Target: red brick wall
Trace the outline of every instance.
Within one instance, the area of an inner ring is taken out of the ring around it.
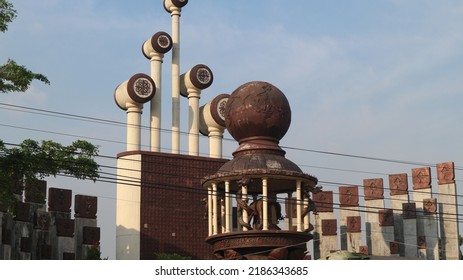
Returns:
[[[207,197],[207,191],[201,187],[201,181],[205,176],[214,174],[227,160],[181,155],[146,152],[142,152],[142,177],[141,200],[141,259],[155,259],[155,252],[168,253],[175,253],[185,256],[189,256],[193,259],[213,259],[211,247],[205,241],[208,231],[208,225],[205,204],[201,201]]]

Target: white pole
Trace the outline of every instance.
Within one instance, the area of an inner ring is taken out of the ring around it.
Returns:
[[[141,118],[142,106],[128,103],[126,113],[127,111],[127,151],[140,150],[141,140],[141,132],[140,128],[141,122]]]
[[[189,114],[189,155],[194,156],[199,156],[199,105],[200,91],[193,89],[188,89]]]
[[[208,235],[211,236],[213,232],[213,211],[212,206],[213,208],[212,195],[212,187],[208,187],[208,224]]]
[[[181,10],[182,9],[173,7],[171,12],[172,22],[172,38],[173,42],[172,53],[172,153],[179,154],[180,138],[180,41],[180,23],[179,25]]]
[[[213,233],[214,235],[218,233],[218,219],[217,194],[217,184],[215,183],[213,183],[212,188],[212,198],[213,208],[212,206],[213,212]]]
[[[262,186],[263,204],[263,230],[268,230],[269,219],[268,218],[268,193],[267,178],[262,178]]]
[[[302,201],[301,186],[301,182],[299,179],[296,184],[296,199],[297,211],[296,215],[297,225],[297,231],[302,231]]]
[[[230,211],[231,204],[230,190],[230,183],[229,181],[225,181],[225,232],[229,232],[231,231],[230,226],[231,222]]]
[[[151,101],[150,112],[151,121],[150,119],[150,127],[151,131],[150,136],[150,146],[152,152],[160,152],[160,135],[162,102],[162,88],[161,84],[162,78],[162,72],[163,54],[154,53],[151,59],[151,78],[155,81],[156,89],[156,94]]]

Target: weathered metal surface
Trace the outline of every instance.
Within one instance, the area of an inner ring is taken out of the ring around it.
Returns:
[[[390,195],[398,195],[407,194],[408,192],[408,177],[406,173],[403,173],[399,174],[393,174],[389,175],[389,181]]]
[[[257,136],[261,137],[264,136],[278,141],[286,134],[291,122],[291,112],[288,100],[281,91],[270,83],[257,81],[244,84],[236,89],[230,96],[225,108],[225,124],[232,137],[239,142],[244,139]]]
[[[216,257],[220,259],[283,259],[304,259],[305,242],[312,240],[313,236],[309,233],[278,230],[270,230],[268,231],[253,231],[229,233],[221,234],[209,237],[205,240],[209,243],[213,245],[213,250]],[[279,250],[286,247],[289,250]]]
[[[451,184],[455,183],[455,177],[454,162],[446,162],[444,163],[438,163],[437,166],[438,185],[447,184]]]
[[[428,167],[424,167],[422,168],[418,168],[412,169],[412,174],[413,188],[414,190],[431,188],[431,183],[430,168]]]
[[[384,192],[383,179],[381,178],[376,178],[374,179],[365,179],[363,180],[364,190],[364,199],[367,200],[371,200],[384,199]]]
[[[341,186],[343,187],[339,187],[339,196],[340,206],[343,207],[354,207],[359,205],[359,203],[358,186]]]

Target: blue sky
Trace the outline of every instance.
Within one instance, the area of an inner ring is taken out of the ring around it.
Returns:
[[[183,10],[181,20],[181,73],[199,63],[207,64],[214,73],[214,84],[202,93],[201,105],[222,93],[230,93],[244,82],[262,80],[274,84],[286,94],[292,109],[292,125],[280,144],[286,147],[431,164],[453,160],[457,168],[456,180],[463,178],[463,154],[461,121],[463,117],[463,1],[400,1],[396,0],[360,1],[258,1],[236,0],[232,1],[190,0]],[[52,85],[34,82],[26,94],[0,94],[1,103],[125,122],[125,113],[116,106],[113,97],[115,87],[136,73],[149,73],[149,63],[140,50],[143,42],[159,30],[171,33],[171,20],[160,0],[115,1],[101,0],[65,1],[59,0],[25,1],[12,1],[19,16],[0,37],[0,63],[10,58],[34,71],[46,74]],[[125,149],[125,127],[35,114],[13,110],[11,106],[0,105],[0,139],[9,143],[20,143],[23,139],[54,140],[67,145],[77,138],[86,139],[100,146],[100,155],[114,156]],[[402,164],[287,149],[287,157],[301,166],[304,171],[318,177],[321,182],[336,182],[342,185],[362,185],[362,179],[383,177],[387,186],[387,174],[406,173],[421,165]],[[77,193],[99,196],[98,222],[102,229],[102,254],[114,259],[115,225],[115,185],[108,183],[92,183],[60,178],[49,178],[49,186],[71,188]],[[167,53],[163,68],[163,129],[170,130],[170,53]],[[187,131],[187,102],[182,99],[181,130]],[[231,141],[224,141],[224,156],[230,157],[237,144]],[[166,131],[161,144],[164,151],[170,152],[170,136]],[[115,166],[115,160],[100,158],[100,165]],[[201,153],[207,154],[207,139],[201,139]],[[437,184],[435,169],[432,167],[433,185]],[[149,139],[145,132],[141,143],[147,145]],[[148,125],[148,113],[143,114],[143,124]],[[187,150],[186,139],[182,139],[181,149]],[[321,184],[328,190],[336,185]]]

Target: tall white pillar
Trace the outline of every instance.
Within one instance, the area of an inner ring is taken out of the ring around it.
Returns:
[[[134,104],[129,103],[127,106],[127,137],[126,141],[127,145],[127,151],[140,150],[141,142],[141,128],[140,130],[141,122],[141,117],[142,107]]]
[[[454,162],[437,163],[438,187],[438,197],[439,203],[440,221],[442,245],[443,258],[447,260],[459,260],[460,255],[459,236],[459,220],[457,198],[457,192],[455,182]]]
[[[366,240],[369,252],[369,254],[378,256],[383,254],[385,250],[386,244],[384,244],[385,240],[382,234],[382,229],[380,225],[379,218],[379,210],[385,209],[384,196],[384,187],[382,178],[377,178],[373,179],[364,179],[363,182],[364,191],[365,207],[366,233]]]
[[[437,214],[433,213],[425,212],[425,201],[432,199],[431,172],[429,167],[424,167],[422,168],[418,168],[412,169],[413,193],[413,200],[416,204],[417,226],[417,234],[421,249],[419,249],[419,258],[431,260],[435,260],[439,259],[438,244],[438,229]]]
[[[165,32],[158,32],[149,39],[144,42],[142,46],[142,52],[147,59],[150,59],[151,71],[151,77],[156,85],[156,96],[151,100],[150,113],[150,150],[154,152],[160,152],[160,134],[162,110],[162,65],[165,52],[166,54],[172,47],[172,38]]]
[[[404,203],[409,203],[408,184],[408,177],[407,173],[403,173],[399,174],[393,174],[389,175],[390,202],[390,205],[394,212],[394,238],[397,243],[399,247],[399,252],[400,256],[405,256],[404,236],[406,233],[404,230],[404,222],[402,209]]]
[[[222,158],[222,144],[223,134],[225,127],[225,118],[224,113],[225,107],[229,97],[229,94],[220,94],[211,101],[200,107],[199,122],[199,127],[200,133],[204,135],[209,137],[209,156],[213,158]]]
[[[188,92],[189,114],[189,132],[188,136],[189,140],[189,155],[195,156],[199,156],[199,105],[200,91],[192,89],[189,89]]]

